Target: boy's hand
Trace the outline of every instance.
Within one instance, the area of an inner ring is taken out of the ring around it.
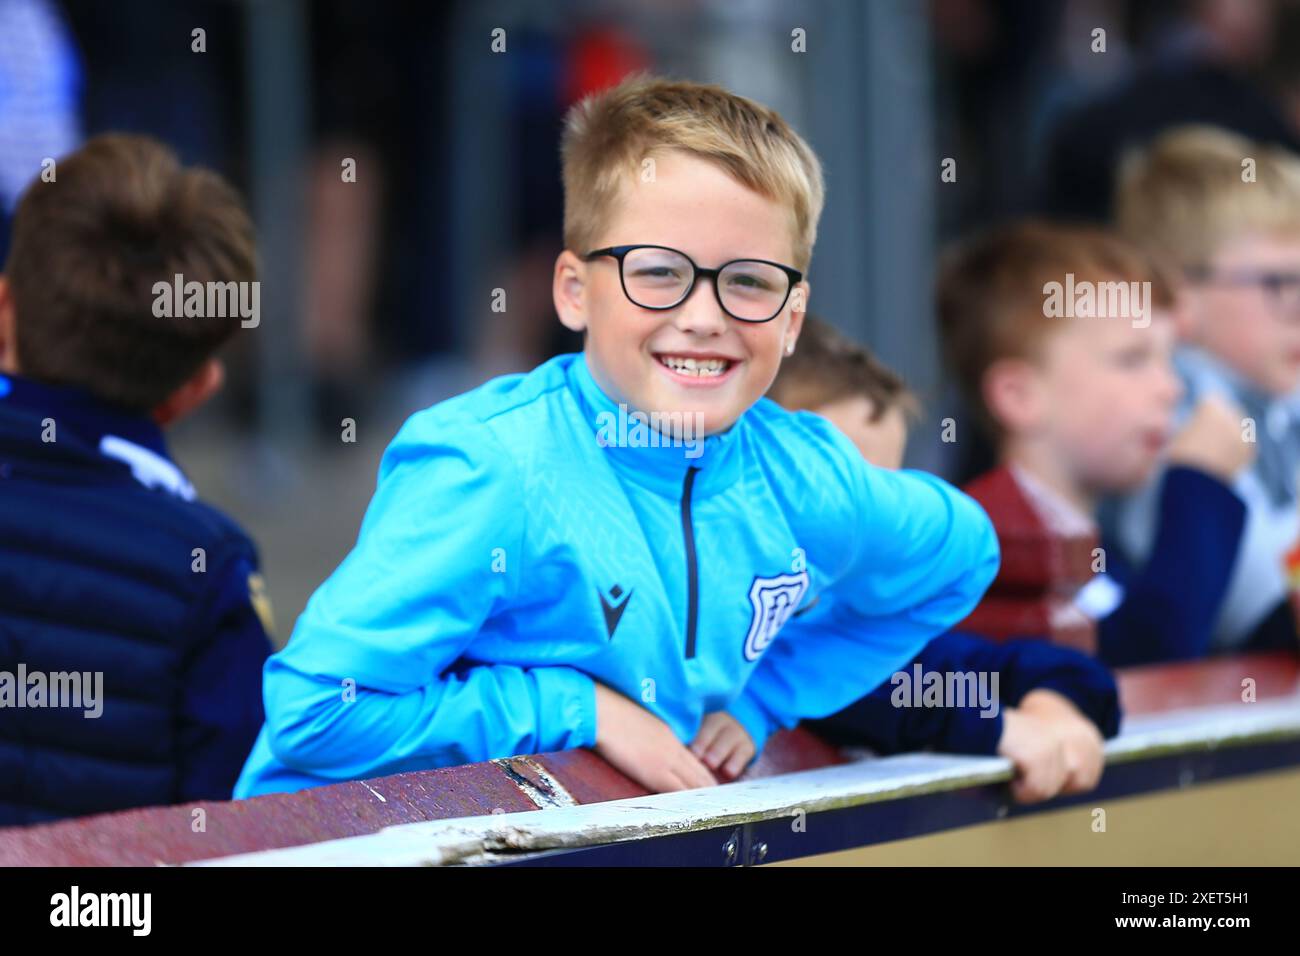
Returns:
[[[998,745],[997,753],[1011,760],[1017,773],[1011,784],[1013,798],[1020,803],[1030,803],[1048,799],[1056,795],[1064,784],[1066,771],[1064,749],[1045,722],[1015,708],[1007,708],[1003,715],[1003,732]]]
[[[613,766],[652,792],[664,792],[716,785],[717,781],[706,767],[679,741],[666,723],[632,700],[596,681],[597,738],[594,750]]]
[[[725,779],[733,780],[739,776],[756,754],[756,748],[752,739],[742,725],[726,712],[720,711],[706,714],[695,739],[689,748],[712,771]]]
[[[1189,419],[1172,440],[1168,449],[1168,457],[1171,464],[1179,464],[1203,471],[1227,484],[1231,483],[1238,473],[1250,465],[1255,457],[1257,444],[1243,440],[1242,427],[1244,412],[1223,396],[1212,394],[1203,398],[1198,402]],[[1257,422],[1256,427],[1264,427],[1264,423]]]
[[[1099,730],[1069,699],[1053,691],[1041,689],[1027,693],[1020,703],[1020,711],[1028,712],[1049,722],[1064,748],[1066,777],[1063,793],[1081,793],[1095,788],[1100,780],[1104,767],[1104,740]]]
[[[1100,778],[1104,760],[1101,734],[1065,697],[1048,690],[1037,690],[1025,695],[1018,708],[1008,708],[1004,714],[1004,727],[997,753],[1011,759],[1017,770],[1017,777],[1012,783],[1012,793],[1017,802],[1028,803],[1049,799],[1061,793],[1078,793],[1094,788]]]

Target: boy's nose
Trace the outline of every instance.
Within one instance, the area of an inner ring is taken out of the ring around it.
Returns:
[[[712,280],[702,277],[696,283],[690,294],[675,310],[674,325],[680,331],[703,335],[717,335],[725,331],[728,318],[721,308],[711,284]]]

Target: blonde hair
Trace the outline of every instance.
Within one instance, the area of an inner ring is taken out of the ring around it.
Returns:
[[[821,167],[811,148],[775,111],[714,85],[672,80],[640,74],[588,97],[569,109],[561,144],[565,200],[564,239],[566,247],[581,254],[591,248],[607,222],[624,179],[657,151],[676,149],[717,164],[740,183],[767,198],[785,204],[793,216],[794,267],[807,270],[825,195]]]
[[[1121,165],[1116,198],[1116,220],[1121,233],[1165,259],[1167,265],[1183,268],[1205,266],[1225,241],[1249,232],[1300,236],[1300,158],[1280,147],[1259,143],[1214,126],[1194,125],[1171,129],[1144,149],[1129,154]],[[1247,159],[1253,160],[1254,181],[1246,179]]]

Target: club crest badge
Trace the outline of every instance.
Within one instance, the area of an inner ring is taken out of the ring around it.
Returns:
[[[749,593],[753,615],[744,645],[744,656],[747,661],[754,661],[759,658],[798,606],[809,586],[809,576],[805,570],[796,574],[784,574],[769,578],[755,577]]]

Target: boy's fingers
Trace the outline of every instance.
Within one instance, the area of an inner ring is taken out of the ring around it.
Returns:
[[[703,756],[721,733],[724,728],[721,722],[711,721],[706,718],[689,749],[697,756]]]
[[[1089,753],[1079,760],[1071,772],[1067,791],[1073,793],[1084,792],[1095,788],[1100,781],[1104,765],[1099,753],[1095,754]]]
[[[1104,765],[1104,754],[1102,737],[1089,724],[1067,744],[1067,774],[1066,791],[1072,793],[1083,792],[1094,788],[1099,782]]]
[[[670,758],[666,764],[660,771],[665,783],[666,790],[662,792],[692,789],[700,785],[693,780],[689,764],[677,759]]]
[[[1092,785],[1085,776],[1077,775],[1071,775],[1062,789],[1062,793],[1067,794],[1077,794],[1086,792],[1092,789]]]
[[[665,774],[663,786],[657,792],[672,792],[690,788],[684,779],[676,773],[669,771]]]
[[[732,751],[732,747],[725,740],[716,741],[708,751],[699,755],[702,762],[712,771],[717,773]]]
[[[752,754],[747,753],[747,748],[740,747],[732,751],[732,752],[725,765],[724,772],[727,777],[731,779],[737,778],[744,770],[752,756]]]
[[[1034,772],[1013,783],[1012,788],[1013,796],[1018,802],[1025,803],[1038,802],[1054,795],[1058,787],[1053,787],[1045,775],[1040,772]]]
[[[1013,797],[1019,802],[1035,802],[1055,796],[1067,782],[1067,769],[1063,749],[1058,752],[1044,755],[1025,766],[1012,785]]]
[[[736,735],[728,730],[717,737],[701,758],[710,769],[716,771],[737,749],[740,743]]]
[[[1089,765],[1089,781],[1090,787],[1095,787],[1099,784],[1104,772],[1105,762],[1104,751],[1099,749],[1094,759]]]
[[[690,787],[706,787],[715,785],[717,780],[706,766],[683,747],[681,754],[682,759],[678,766],[678,773],[683,777]]]

